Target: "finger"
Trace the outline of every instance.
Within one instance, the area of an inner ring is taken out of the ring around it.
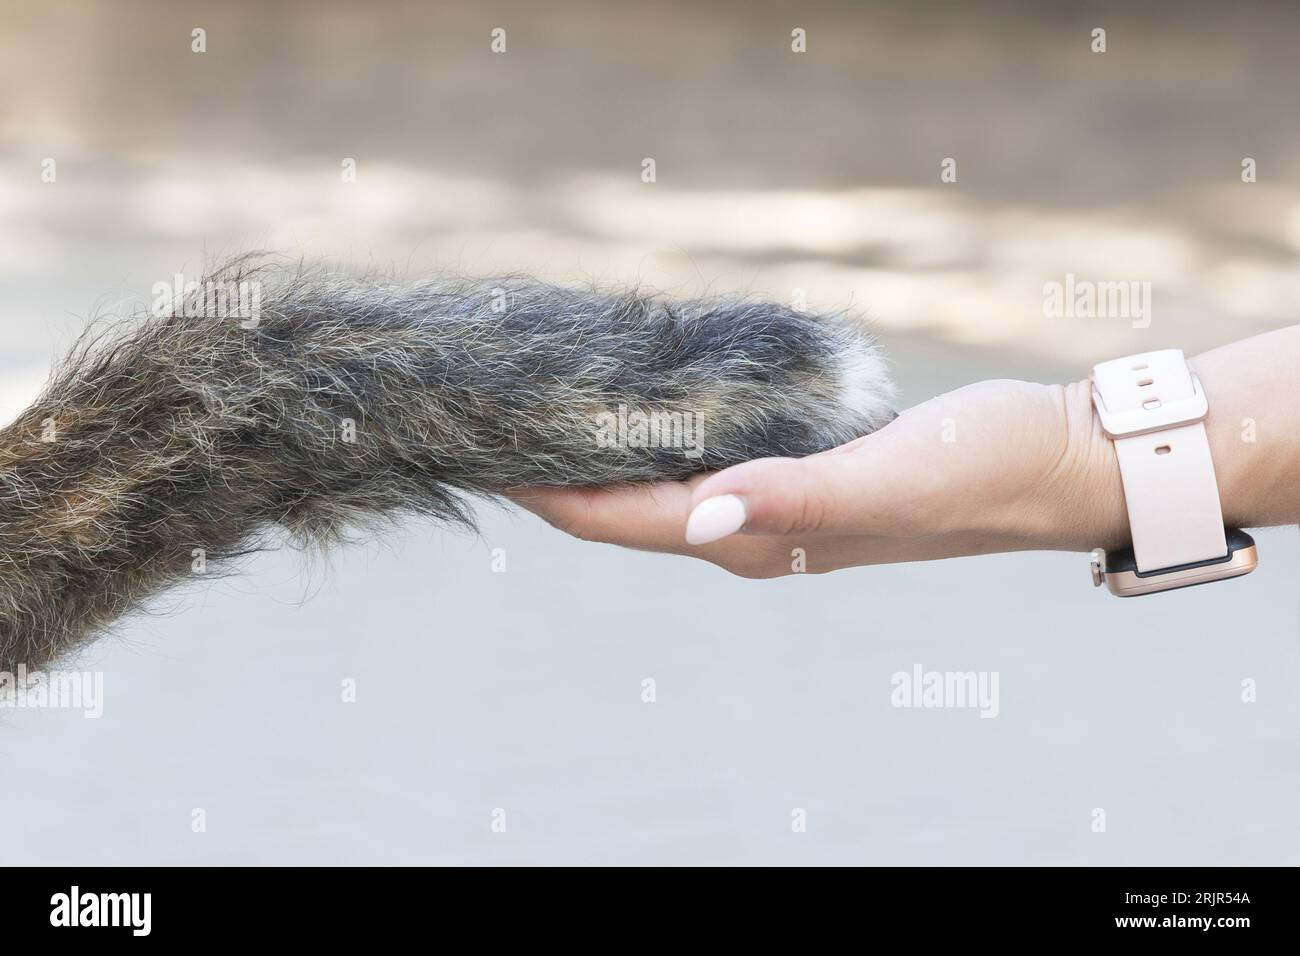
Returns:
[[[686,541],[698,545],[713,542],[738,532],[766,535],[815,534],[823,530],[843,530],[845,505],[854,499],[859,471],[853,455],[788,459],[764,459],[736,466],[705,479],[694,491],[691,510],[686,529]]]
[[[690,481],[592,488],[537,488],[515,489],[507,493],[515,502],[565,532],[581,539],[647,550],[687,552],[682,532],[690,506],[693,487],[702,477]]]
[[[593,489],[527,488],[508,491],[508,497],[558,528],[583,539],[649,551],[672,553],[699,558],[747,578],[770,578],[799,571],[826,571],[842,565],[837,560],[843,548],[826,547],[809,556],[804,548],[791,550],[804,543],[757,536],[736,536],[700,546],[689,545],[682,534],[690,507],[690,491],[705,475],[686,485],[671,483],[656,487],[660,493],[654,495],[647,486]]]
[[[815,453],[808,457],[820,457],[840,455],[854,452],[870,440],[875,440],[875,436],[885,433],[887,429],[891,429],[902,416],[898,414],[891,422],[874,432],[851,440],[845,443],[826,450]]]

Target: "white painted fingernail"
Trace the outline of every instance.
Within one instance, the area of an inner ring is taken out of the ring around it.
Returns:
[[[697,545],[707,544],[735,533],[743,526],[746,520],[746,510],[742,499],[735,495],[724,495],[704,500],[693,509],[688,520],[685,537],[688,544]]]

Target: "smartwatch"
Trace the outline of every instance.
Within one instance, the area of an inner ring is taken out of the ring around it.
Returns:
[[[1255,569],[1258,561],[1254,540],[1243,531],[1224,528],[1220,499],[1204,421],[1209,407],[1201,384],[1179,349],[1169,349],[1138,354],[1095,365],[1092,371],[1092,401],[1103,430],[1113,442],[1119,464],[1133,547],[1107,553],[1100,548],[1092,552],[1091,571],[1095,587],[1104,583],[1115,596],[1134,596],[1181,588],[1244,575]]]

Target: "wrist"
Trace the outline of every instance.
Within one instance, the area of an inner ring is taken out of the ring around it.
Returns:
[[[1112,440],[1104,432],[1093,408],[1091,380],[1085,379],[1065,385],[1049,386],[1057,403],[1059,451],[1040,487],[1038,501],[1037,547],[1053,550],[1087,551],[1097,548],[1119,548],[1130,541],[1128,519],[1118,461]]]
[[[1129,545],[1132,539],[1121,474],[1113,440],[1105,433],[1093,406],[1091,378],[1061,386],[1063,452],[1054,476],[1045,529],[1045,546],[1062,550],[1112,549]],[[1194,359],[1189,362],[1200,379],[1210,407],[1205,423],[1225,527],[1246,527],[1253,523],[1246,519],[1251,473],[1238,452],[1239,439],[1232,407],[1216,369]]]

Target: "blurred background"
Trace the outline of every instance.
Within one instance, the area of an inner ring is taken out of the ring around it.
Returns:
[[[558,281],[640,286],[674,295],[739,292],[858,314],[878,330],[909,404],[983,377],[1080,378],[1094,361],[1165,346],[1194,352],[1296,321],[1300,289],[1299,10],[1286,4],[594,3],[0,3],[0,420],[23,406],[90,315],[147,306],[153,285],[232,253],[260,249],[401,273],[526,271]],[[1292,864],[1300,862],[1298,531],[1260,532],[1261,569],[1241,581],[1122,603],[1091,589],[1085,555],[1019,554],[750,583],[694,562],[576,542],[503,505],[482,508],[479,537],[420,523],[313,564],[288,551],[259,556],[244,574],[180,596],[92,647],[77,664],[104,672],[104,715],[0,709],[4,863]],[[1000,674],[1000,714],[892,708],[890,675],[915,667]],[[1151,283],[1146,318],[1047,316],[1044,285],[1080,281]]]

